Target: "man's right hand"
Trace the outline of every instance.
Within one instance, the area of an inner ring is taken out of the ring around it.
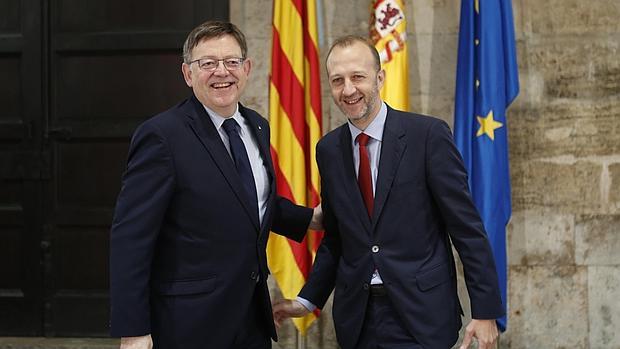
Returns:
[[[152,339],[150,334],[145,336],[133,337],[122,337],[120,344],[120,349],[153,349],[153,344]]]
[[[311,312],[298,301],[289,299],[281,299],[273,302],[273,314],[274,322],[279,329],[282,321],[291,317],[302,317]]]
[[[308,228],[316,231],[320,231],[324,230],[323,224],[323,215],[321,203],[313,209],[313,213],[311,221]]]

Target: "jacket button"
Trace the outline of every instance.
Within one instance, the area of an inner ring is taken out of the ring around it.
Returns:
[[[369,288],[369,284],[368,283],[364,283],[363,286],[363,288],[364,290],[368,290]]]
[[[252,271],[250,275],[250,278],[253,280],[257,280],[258,274],[257,272],[253,271]]]
[[[373,253],[377,253],[379,250],[379,246],[375,245],[373,246],[372,246],[371,250]]]

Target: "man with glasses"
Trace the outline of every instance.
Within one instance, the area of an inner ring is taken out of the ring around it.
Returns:
[[[121,348],[201,349],[206,348],[271,348],[271,338],[276,339],[266,281],[268,274],[265,249],[270,229],[301,242],[308,227],[320,230],[320,207],[313,210],[295,205],[276,195],[275,175],[270,154],[269,125],[258,113],[241,105],[239,101],[250,73],[252,62],[247,57],[247,46],[243,33],[231,23],[211,21],[200,25],[191,32],[184,44],[182,70],[185,81],[193,91],[193,96],[174,107],[146,121],[135,132],[129,150],[128,162],[116,208],[110,243],[111,335],[121,337]]]

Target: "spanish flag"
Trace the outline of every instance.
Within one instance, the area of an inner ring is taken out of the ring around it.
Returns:
[[[273,0],[272,56],[269,97],[271,136],[271,150],[276,172],[278,194],[298,204],[314,208],[319,202],[319,174],[315,159],[315,146],[321,135],[321,100],[316,0]],[[285,298],[295,298],[308,277],[322,234],[310,232],[301,244],[272,233],[269,239],[267,250],[269,267],[282,293]],[[306,334],[307,329],[316,318],[316,314],[311,313],[307,317],[294,319],[295,325],[302,335]]]
[[[370,24],[370,37],[380,55],[382,68],[386,71],[386,77],[385,82],[381,91],[381,98],[393,108],[406,111],[409,109],[408,84],[408,58],[406,40],[406,24],[404,0],[373,0],[371,9]]]

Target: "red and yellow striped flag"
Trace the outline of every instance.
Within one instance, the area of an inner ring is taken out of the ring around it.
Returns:
[[[276,170],[278,194],[298,204],[313,207],[319,203],[320,182],[318,170],[315,160],[315,146],[321,135],[321,101],[316,0],[274,0],[273,9],[272,60],[269,95],[271,135],[271,150]],[[271,234],[267,248],[269,266],[285,298],[295,298],[307,278],[322,235],[318,233],[310,233],[302,243],[297,243],[275,234]],[[316,318],[316,314],[310,314],[306,317],[292,320],[301,334],[305,335],[309,326]]]
[[[381,98],[393,108],[407,111],[409,107],[408,84],[408,59],[406,41],[406,24],[404,0],[373,0],[371,8],[370,25],[370,37],[380,55],[382,67],[386,73],[385,82],[381,91]]]

